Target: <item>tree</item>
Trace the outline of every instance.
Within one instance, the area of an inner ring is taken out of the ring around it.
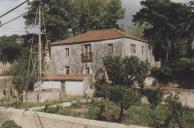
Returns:
[[[184,31],[185,33],[185,37],[186,35],[188,39],[187,44],[188,44],[187,47],[188,52],[187,53],[188,57],[194,57],[194,53],[191,47],[191,42],[193,41],[194,31],[194,1],[190,1],[189,4],[192,10],[192,12],[188,15],[186,20],[185,21],[184,25],[185,27]]]
[[[177,62],[172,63],[168,63],[164,65],[163,65],[159,68],[153,68],[151,72],[151,75],[157,79],[161,84],[167,85],[171,82],[179,83],[180,87],[187,88],[193,88],[194,80],[193,81],[194,71],[194,58],[181,58],[176,61]]]
[[[74,35],[86,32],[90,30],[101,29],[105,28],[118,27],[117,22],[119,19],[123,18],[124,14],[124,9],[122,9],[121,2],[120,0],[43,0],[43,5],[45,16],[46,28],[48,33],[49,39],[54,40],[58,40],[63,39],[67,37],[69,33],[68,30],[71,29]],[[26,24],[27,26],[31,25],[33,20],[34,20],[36,9],[38,3],[36,1],[34,2],[29,2],[29,8],[28,8],[30,11],[27,16],[23,17],[26,19]]]
[[[190,7],[185,4],[171,2],[170,0],[145,0],[147,1],[142,1],[141,4],[143,7],[140,11],[135,14],[133,20],[135,23],[146,24],[146,26],[144,30],[144,36],[153,43],[154,49],[154,54],[158,56],[155,57],[159,57],[156,59],[161,59],[163,63],[176,60],[176,53],[180,52],[176,49],[176,47],[177,41],[181,41],[187,37],[183,34],[186,33],[183,31],[185,26],[184,23],[185,23],[185,19],[192,13],[192,11],[191,7]],[[186,43],[182,43],[182,45],[186,45]]]
[[[16,39],[20,36],[15,35],[11,35],[13,36],[4,36],[0,37],[0,61],[4,63],[14,63],[20,56],[21,49],[21,45],[17,44],[16,41]]]
[[[129,107],[130,107],[138,102],[140,98],[139,97],[138,92],[136,92],[136,91],[132,89],[128,89],[127,87],[118,86],[114,86],[110,89],[109,96],[108,94],[109,99],[119,106],[120,108],[119,117],[119,121],[122,121]]]
[[[95,87],[95,91],[94,95],[97,97],[103,97],[107,99],[108,97],[108,90],[109,92],[110,85],[107,81],[106,79],[104,70],[101,69],[97,71],[95,76],[95,80],[96,80],[94,85]]]
[[[160,88],[156,88],[158,89],[146,89],[143,91],[143,95],[145,95],[148,99],[149,103],[151,104],[151,108],[155,109],[156,108],[159,106],[163,99],[164,93],[162,89]]]
[[[168,85],[169,82],[173,81],[173,77],[172,68],[168,65],[162,65],[161,67],[157,68],[153,68],[151,71],[151,75],[157,79],[160,84]]]
[[[19,107],[20,103],[23,102],[23,95],[24,91],[26,91],[30,90],[35,83],[35,82],[37,79],[35,76],[35,74],[32,75],[28,74],[28,73],[32,72],[32,65],[29,69],[29,72],[28,71],[28,64],[30,63],[28,63],[30,51],[29,48],[25,47],[27,48],[23,48],[22,51],[21,56],[18,60],[16,64],[12,67],[10,71],[10,75],[14,77],[12,79],[12,83],[14,87],[14,88],[17,92],[17,102],[16,107]],[[29,79],[27,76],[29,75]]]
[[[165,108],[166,108],[164,112],[165,113],[165,117],[161,118],[161,115],[158,115],[154,109],[150,114],[151,117],[153,121],[153,126],[157,128],[169,128],[173,127],[180,128],[185,128],[183,127],[184,125],[184,117],[187,112],[187,109],[183,106],[179,100],[177,93],[176,95],[173,96],[173,95],[168,96],[165,102]]]
[[[144,85],[144,81],[145,79],[148,75],[149,68],[149,64],[140,60],[136,57],[135,56],[122,58],[123,57],[118,56],[112,57],[114,56],[108,56],[103,59],[103,60],[106,71],[108,75],[108,77],[112,82],[113,85],[119,85],[129,87],[133,86],[136,83],[134,82],[138,83],[138,84],[143,91]]]
[[[182,58],[178,60],[175,65],[174,70],[174,77],[181,86],[185,88],[193,88],[194,82],[193,75],[194,77],[194,58],[189,58],[191,59],[186,58]]]

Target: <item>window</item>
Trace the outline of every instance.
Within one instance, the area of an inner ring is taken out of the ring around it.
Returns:
[[[69,48],[65,48],[65,55],[68,56],[69,56]]]
[[[142,46],[142,54],[144,54],[144,46]]]
[[[130,47],[130,52],[132,53],[136,53],[136,45],[135,44],[131,44]]]
[[[66,66],[66,75],[69,75],[70,73],[70,67],[68,66]]]
[[[113,44],[108,44],[108,53],[113,53]]]
[[[150,52],[150,56],[152,56],[152,46],[150,45],[148,45],[148,48]]]
[[[90,74],[90,68],[88,66],[86,69],[86,74]]]
[[[84,44],[84,53],[91,53],[91,44]]]

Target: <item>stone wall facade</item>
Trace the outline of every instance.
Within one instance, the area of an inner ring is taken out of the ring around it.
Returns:
[[[70,74],[86,74],[86,68],[89,68],[89,74],[95,74],[99,69],[103,68],[103,57],[110,55],[116,56],[116,55],[124,57],[127,56],[136,56],[142,60],[145,61],[147,60],[151,65],[154,65],[155,61],[154,62],[154,57],[152,53],[152,48],[150,47],[152,46],[147,43],[139,41],[132,39],[124,38],[120,38],[122,39],[118,39],[99,41],[95,42],[79,43],[74,44],[58,45],[52,45],[50,48],[50,52],[51,60],[55,74],[61,75],[65,75],[66,73],[66,66],[70,67]],[[81,58],[81,54],[84,52],[83,48],[85,44],[91,44],[92,60],[92,62],[82,62]],[[112,44],[113,48],[113,52],[109,54],[109,49],[107,45]],[[131,45],[135,45],[135,53],[131,53]],[[66,56],[66,51],[67,47],[69,50],[69,56]]]

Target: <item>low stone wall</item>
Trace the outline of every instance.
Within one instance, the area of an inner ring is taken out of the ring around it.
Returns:
[[[19,125],[23,127],[21,128],[147,128],[145,127],[129,125],[128,126],[126,125],[114,123],[105,122],[92,120],[78,118],[65,116],[58,115],[45,113],[40,112],[30,111],[20,110],[11,108],[5,109],[7,108],[0,108],[0,122],[3,122],[7,120],[13,120]]]

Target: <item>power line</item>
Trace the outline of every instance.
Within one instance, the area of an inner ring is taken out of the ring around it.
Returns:
[[[17,19],[21,17],[22,17],[30,11],[23,13],[23,14],[16,17],[2,24],[0,24],[0,28],[1,27]]]
[[[7,12],[1,15],[0,14],[0,18],[1,18],[6,15],[18,8],[30,0],[27,0],[17,6],[13,8]]]

